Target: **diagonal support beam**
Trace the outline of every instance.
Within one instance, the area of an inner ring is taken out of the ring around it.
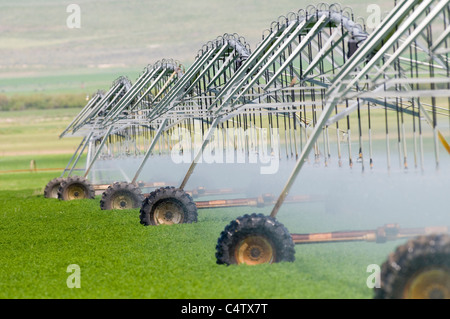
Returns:
[[[143,168],[149,157],[161,134],[165,128],[168,121],[167,117],[161,124],[152,141],[152,142],[147,150],[147,151],[133,178],[132,183],[135,184]]]

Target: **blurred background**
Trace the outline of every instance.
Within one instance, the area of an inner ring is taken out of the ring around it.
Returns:
[[[213,0],[132,0],[128,1],[116,0],[81,0],[77,1],[45,0],[36,1],[28,0],[7,1],[0,0],[0,96],[0,110],[7,110],[4,99],[19,94],[77,94],[75,99],[78,103],[99,89],[108,89],[114,79],[121,75],[128,76],[133,83],[145,66],[163,58],[177,59],[187,67],[193,62],[198,50],[207,42],[225,33],[237,33],[245,38],[253,50],[260,40],[264,30],[280,16],[306,8],[312,2],[304,0],[229,0],[225,1]],[[367,8],[371,4],[377,4],[385,11],[391,10],[395,2],[384,0],[374,0],[369,3],[355,0],[344,0],[340,2],[342,7],[349,6],[353,9],[354,15],[366,18],[370,15]],[[65,12],[71,3],[77,4],[81,11],[80,28],[69,28],[66,23],[72,12]]]

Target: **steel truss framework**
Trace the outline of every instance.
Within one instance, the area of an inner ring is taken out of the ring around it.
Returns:
[[[184,68],[179,62],[171,60],[161,60],[152,65],[148,65],[133,86],[128,79],[121,77],[114,82],[107,94],[98,93],[92,97],[88,103],[61,135],[61,137],[70,133],[74,136],[84,136],[82,141],[62,176],[68,171],[68,166],[73,165],[69,172],[69,177],[87,145],[88,147],[87,164],[83,174],[87,177],[97,158],[109,159],[132,155],[136,156],[142,151],[155,128],[153,124],[143,120],[145,111],[148,105],[163,98],[184,72]],[[112,117],[121,119],[117,122],[112,124],[107,122]],[[73,161],[76,155],[77,159]],[[140,143],[136,143],[138,139]]]
[[[305,201],[303,196],[288,196],[303,167],[308,163],[343,166],[343,158],[348,157],[348,167],[372,168],[384,162],[388,170],[393,168],[396,156],[401,170],[412,168],[423,171],[432,167],[438,168],[449,164],[450,147],[447,141],[450,136],[450,71],[449,66],[450,0],[401,0],[371,33],[354,18],[352,11],[337,4],[321,4],[279,17],[264,33],[261,41],[252,53],[245,39],[236,34],[225,34],[205,44],[198,53],[194,62],[186,71],[178,61],[162,60],[146,68],[134,85],[122,77],[115,81],[108,92],[97,92],[61,136],[78,135],[85,136],[64,172],[70,175],[84,150],[89,146],[85,177],[95,169],[94,164],[99,159],[134,156],[140,159],[133,178],[124,177],[127,183],[118,183],[107,189],[109,196],[119,205],[113,208],[129,207],[130,200],[141,196],[129,197],[125,191],[143,185],[137,180],[152,153],[170,154],[175,146],[170,137],[182,129],[192,136],[200,134],[200,145],[183,145],[179,152],[196,150],[185,175],[178,187],[155,189],[143,200],[140,212],[141,223],[145,225],[170,224],[197,221],[197,209],[216,207],[255,206],[274,205],[269,216],[260,214],[244,215],[231,222],[220,235],[215,249],[218,264],[243,263],[253,264],[294,260],[294,244],[303,244],[350,241],[373,241],[380,242],[432,233],[430,245],[443,245],[447,256],[450,239],[439,234],[449,232],[447,227],[401,229],[395,224],[389,224],[374,230],[300,234],[291,234],[275,219],[283,203]],[[199,201],[194,203],[184,190],[207,148],[224,159],[229,148],[236,153],[242,150],[248,158],[255,150],[275,156],[295,159],[295,165],[278,198],[266,195],[257,198]],[[427,286],[431,292],[427,296],[450,296],[450,288],[425,271],[424,276],[412,279],[419,286]],[[448,282],[448,258],[444,267],[433,265]],[[423,291],[405,288],[398,296],[409,294],[423,296]],[[379,297],[390,296],[390,290],[382,287]],[[414,244],[420,248],[424,239],[420,237]],[[233,134],[224,133],[224,129],[231,129]],[[275,143],[281,146],[275,154]],[[375,156],[380,150],[383,156]],[[383,269],[391,267],[388,262]],[[118,196],[111,196],[117,190]]]
[[[271,116],[278,115],[284,119],[286,136],[293,132],[294,147],[289,135],[285,140],[287,157],[295,151],[297,162],[293,171],[272,210],[271,217],[275,217],[312,150],[317,162],[322,152],[324,165],[328,165],[332,152],[329,131],[335,126],[337,159],[341,166],[342,149],[340,143],[344,136],[348,147],[349,166],[353,167],[351,132],[351,123],[355,122],[358,138],[358,161],[364,171],[364,154],[368,154],[370,167],[374,165],[373,149],[374,131],[371,116],[384,115],[384,126],[380,130],[385,136],[387,169],[391,168],[391,131],[393,125],[395,134],[394,142],[398,147],[399,162],[407,170],[409,154],[413,155],[414,166],[424,170],[426,153],[423,139],[431,138],[434,151],[434,163],[437,168],[440,164],[440,151],[450,152],[444,129],[449,127],[450,100],[448,54],[449,1],[410,1],[400,2],[375,31],[368,34],[350,18],[346,18],[337,5],[313,7],[295,14],[291,14],[272,24],[270,32],[205,109],[200,110],[202,118],[208,118],[210,124],[200,149],[178,189],[183,190],[206,147],[219,139],[213,135],[229,121],[243,125],[268,125],[269,130],[277,126]],[[177,109],[169,109],[166,114],[169,118],[177,115]],[[299,135],[304,132],[304,145],[301,136],[295,141],[297,126]],[[367,142],[363,141],[363,130],[367,131]],[[335,237],[329,236],[330,241],[336,241]],[[200,115],[193,113],[194,118]]]
[[[392,155],[397,154],[402,167],[408,168],[411,156],[415,167],[424,169],[428,150],[423,140],[432,140],[435,167],[442,164],[441,151],[449,152],[448,134],[450,106],[449,45],[449,0],[405,0],[398,3],[395,7],[374,31],[366,33],[364,25],[357,24],[349,8],[342,9],[338,4],[311,6],[296,13],[290,13],[273,22],[254,51],[250,52],[249,46],[241,36],[227,34],[205,44],[190,67],[173,79],[174,69],[167,73],[166,80],[173,85],[160,85],[164,90],[153,93],[151,88],[140,89],[140,82],[147,78],[144,73],[129,92],[141,93],[126,95],[100,119],[100,113],[91,112],[90,123],[101,123],[100,131],[106,132],[90,163],[90,167],[100,153],[107,136],[135,125],[149,127],[152,133],[142,160],[131,183],[135,183],[150,154],[155,150],[157,142],[181,128],[187,129],[191,134],[195,133],[195,123],[201,123],[202,145],[193,158],[191,165],[178,189],[184,189],[206,147],[213,143],[217,149],[228,143],[228,136],[222,136],[225,144],[220,144],[219,131],[225,128],[266,128],[268,141],[273,141],[274,128],[280,131],[284,155],[297,159],[295,167],[273,209],[270,217],[275,217],[286,198],[303,165],[309,161],[310,152],[314,152],[314,162],[328,164],[334,156],[341,167],[346,146],[349,166],[354,166],[352,132],[357,132],[357,160],[365,169],[365,159],[369,158],[369,168],[374,166],[374,143],[379,143],[379,131],[384,136],[386,164],[388,169],[393,165]],[[247,147],[260,143],[265,137],[261,136],[232,136],[230,142],[236,150],[238,142]],[[374,125],[372,119],[377,116],[383,118],[383,125]],[[73,121],[78,125],[87,118],[81,117]]]
[[[216,127],[268,127],[270,141],[274,126],[284,130],[285,154],[298,157],[307,141],[308,130],[314,129],[331,91],[336,92],[336,83],[347,84],[345,94],[335,93],[342,98],[329,109],[328,119],[323,125],[325,164],[330,156],[328,129],[335,125],[338,158],[341,162],[342,151],[340,143],[343,135],[347,138],[349,162],[352,166],[350,117],[357,109],[359,117],[362,105],[366,105],[370,116],[370,109],[382,108],[400,113],[403,121],[405,115],[414,115],[415,131],[422,132],[421,118],[425,117],[430,125],[437,128],[437,114],[448,114],[448,108],[436,106],[436,96],[445,96],[448,85],[448,54],[447,50],[448,26],[445,4],[437,17],[444,32],[435,41],[431,41],[431,25],[420,26],[421,33],[412,26],[430,9],[423,4],[413,10],[417,3],[404,2],[397,6],[379,28],[369,36],[361,25],[355,23],[352,12],[336,4],[329,6],[325,4],[288,14],[274,21],[253,53],[242,37],[226,34],[204,45],[193,64],[184,75],[178,63],[165,60],[147,68],[130,90],[120,88],[122,81],[117,80],[99,103],[93,98],[62,135],[70,131],[75,132],[82,127],[89,132],[78,150],[94,139],[98,147],[88,161],[85,177],[107,143],[112,147],[105,147],[109,152],[121,143],[112,140],[111,136],[127,136],[129,141],[135,141],[138,134],[132,128],[148,128],[151,142],[132,182],[136,182],[139,173],[159,139],[166,137],[179,127],[189,128],[192,134],[195,120],[201,122],[202,134],[209,128],[204,140],[202,151],[211,138]],[[438,158],[438,139],[448,149],[444,135],[435,128],[435,153]],[[409,24],[400,35],[392,36],[395,28],[403,21]],[[385,64],[372,77],[370,71],[381,61]],[[357,123],[360,134],[359,157],[362,158],[361,123]],[[321,152],[316,140],[313,146],[317,160]],[[392,55],[387,51],[400,46],[404,49]],[[418,92],[417,88],[432,85],[432,90]],[[416,145],[414,151],[415,165],[420,157]],[[355,52],[360,52],[358,61],[351,64]],[[380,50],[384,40],[391,46],[385,50]],[[355,74],[356,68],[364,68],[364,75]],[[386,126],[387,147],[389,145],[389,130]],[[192,170],[189,171],[181,188],[185,185]],[[372,147],[370,146],[370,165],[372,165]],[[369,118],[369,142],[372,135]],[[424,68],[431,76],[423,77]],[[432,98],[419,100],[424,94]],[[407,157],[404,151],[404,161],[407,166]],[[126,152],[131,153],[127,142]],[[435,87],[445,87],[439,91]],[[433,58],[428,60],[431,51]]]

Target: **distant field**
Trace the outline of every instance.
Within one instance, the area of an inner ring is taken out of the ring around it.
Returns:
[[[2,58],[0,62],[0,94],[61,93],[76,93],[91,94],[99,89],[107,89],[115,78],[121,75],[129,76],[133,82],[140,71],[147,65],[165,58],[173,58],[188,66],[193,62],[198,51],[206,43],[225,33],[237,33],[245,38],[253,50],[261,39],[264,30],[280,16],[303,9],[315,2],[303,0],[295,2],[288,0],[272,1],[268,0],[254,1],[210,1],[206,0],[186,1],[177,0],[169,1],[158,0],[149,2],[134,0],[130,1],[108,0],[97,2],[83,0],[75,2],[81,7],[81,29],[69,29],[65,23],[69,15],[65,10],[71,1],[48,0],[42,1],[20,0],[0,3],[0,51]],[[344,6],[352,6],[355,16],[368,17],[367,4],[352,0],[345,0],[340,2]],[[386,0],[378,0],[372,2],[380,5],[384,11],[393,8],[393,2]]]
[[[134,83],[139,74],[143,71],[145,65],[140,68],[120,68],[108,69],[86,68],[67,70],[54,70],[51,72],[42,72],[34,71],[27,73],[18,72],[14,74],[0,76],[0,93],[8,96],[38,94],[78,94],[82,93],[89,96],[99,90],[105,90],[109,89],[115,79],[121,76],[126,76]]]
[[[0,145],[2,145],[0,152],[0,157],[6,156],[29,155],[54,154],[73,154],[82,138],[74,137],[70,137],[59,139],[60,134],[80,110],[78,109],[58,109],[56,110],[38,110],[10,112],[0,112]]]

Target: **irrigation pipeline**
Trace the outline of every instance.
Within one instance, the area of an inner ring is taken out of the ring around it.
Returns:
[[[274,205],[276,197],[270,194],[265,194],[265,195],[253,198],[227,199],[222,200],[200,201],[195,202],[197,209],[215,208],[238,207],[263,207],[267,205]],[[285,203],[298,203],[305,202],[322,201],[324,197],[318,196],[297,195],[293,196],[287,197]]]
[[[297,244],[336,243],[337,242],[366,241],[370,242],[383,243],[389,241],[403,239],[435,233],[448,233],[450,228],[444,226],[417,228],[400,228],[398,224],[388,224],[373,230],[342,231],[334,232],[302,234],[291,234],[294,243]]]

